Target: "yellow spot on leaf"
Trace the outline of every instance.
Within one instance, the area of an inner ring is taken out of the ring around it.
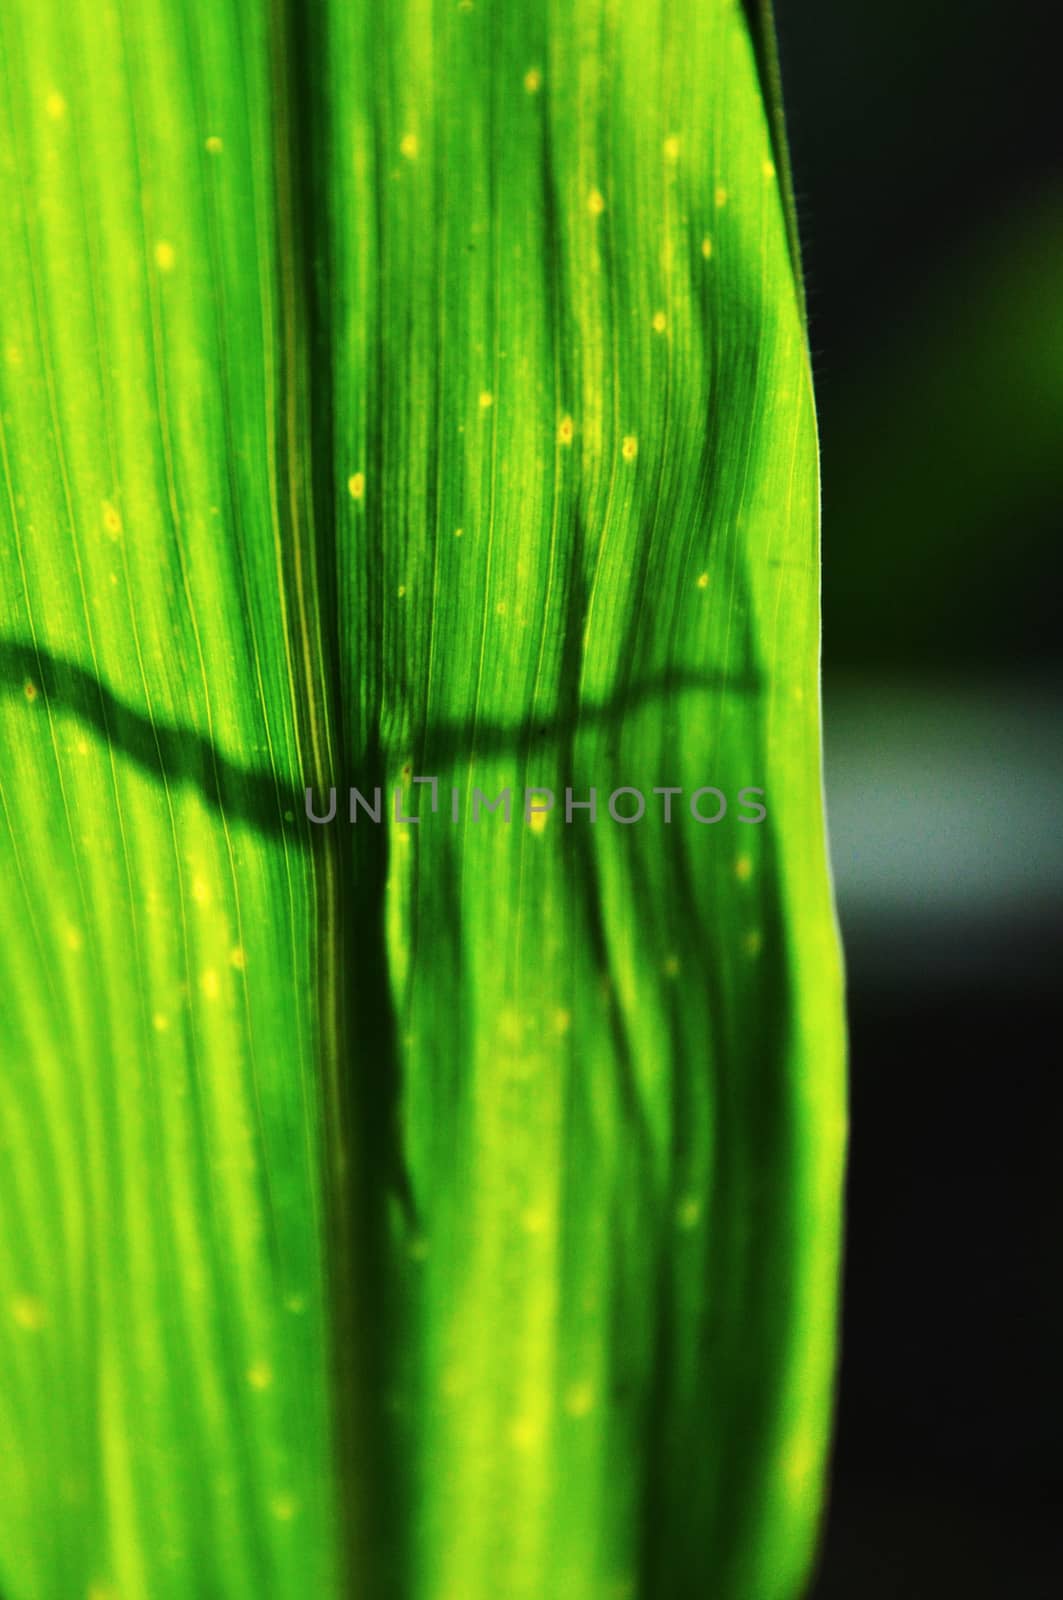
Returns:
[[[152,1024],[155,1031],[160,1033],[168,1031],[169,1026],[169,1018],[163,1013],[157,1012],[153,1015]]]
[[[736,860],[734,869],[736,878],[743,882],[748,881],[752,874],[752,860],[747,856],[742,856]]]
[[[39,692],[37,687],[31,680],[27,680],[24,684],[23,689],[24,697],[28,702],[33,703],[38,697]]]
[[[669,161],[674,162],[678,160],[680,152],[680,140],[678,136],[671,135],[665,139],[663,147],[665,156]]]
[[[697,587],[702,590],[708,589],[709,581],[709,576],[707,572],[702,572],[698,577],[696,581]]]
[[[711,257],[713,248],[711,239],[708,235],[702,239],[701,246],[701,253],[704,259],[708,259]]]
[[[532,832],[536,834],[541,834],[545,829],[547,825],[550,813],[546,810],[533,810],[530,815],[529,826]]]
[[[270,1513],[276,1521],[287,1523],[291,1521],[298,1515],[299,1503],[295,1496],[287,1492],[280,1492],[275,1494],[270,1498],[269,1505]]]
[[[761,931],[755,929],[747,932],[742,941],[742,946],[746,955],[752,959],[758,957],[761,951],[763,941]]]
[[[273,1372],[269,1363],[264,1360],[258,1360],[248,1369],[247,1378],[248,1382],[252,1388],[258,1391],[263,1391],[271,1387],[273,1380]]]
[[[405,597],[407,590],[406,585],[398,585],[397,595],[400,599]]]
[[[776,175],[776,169],[774,164],[770,159],[766,159],[762,164],[762,173],[766,179],[774,179]]]
[[[242,946],[239,945],[234,947],[230,953],[230,965],[236,970],[242,972],[246,970],[247,963],[246,954]]]
[[[479,404],[482,409],[488,409],[492,407],[494,403],[494,397],[491,391],[483,390],[479,396]]]
[[[102,504],[102,514],[104,527],[109,536],[114,540],[118,539],[122,532],[122,520],[119,512],[114,504],[105,500]]]
[[[816,1443],[803,1434],[793,1439],[788,1445],[783,1462],[784,1478],[795,1497],[803,1493],[811,1476],[818,1466],[818,1449]]]
[[[363,472],[356,472],[348,478],[347,486],[350,496],[357,501],[363,499],[365,488],[365,478]]]
[[[26,1332],[40,1332],[47,1323],[47,1314],[44,1306],[38,1298],[28,1295],[16,1295],[10,1303],[10,1313],[17,1327]]]
[[[522,1229],[526,1233],[533,1236],[545,1233],[549,1225],[550,1217],[548,1210],[542,1206],[529,1206],[522,1211],[520,1219]]]
[[[588,1381],[574,1383],[569,1386],[565,1393],[564,1400],[564,1409],[569,1416],[577,1419],[586,1417],[593,1410],[595,1397],[593,1387]]]
[[[418,137],[412,132],[408,132],[403,137],[400,143],[401,154],[408,160],[416,159],[419,149]]]
[[[667,326],[667,320],[665,312],[662,309],[653,314],[652,322],[652,326],[655,332],[660,333],[664,333]]]
[[[715,205],[718,209],[722,209],[727,203],[728,199],[728,191],[724,186],[719,186],[715,188],[714,199]]]
[[[67,103],[63,95],[58,90],[52,90],[48,95],[45,102],[45,108],[48,116],[54,121],[61,121],[67,114]]]
[[[455,538],[462,538],[464,529],[460,527],[455,530]]]
[[[571,416],[565,415],[561,420],[558,429],[558,441],[563,445],[567,445],[571,444],[574,434],[574,424]]]
[[[512,1007],[504,1007],[499,1016],[499,1032],[502,1039],[509,1044],[520,1044],[524,1031],[524,1022],[519,1012]]]
[[[217,998],[220,992],[220,985],[217,972],[213,969],[207,969],[202,974],[200,980],[200,987],[205,999],[212,1000]]]
[[[625,461],[630,462],[634,461],[637,456],[638,450],[638,441],[636,436],[626,436],[623,440],[621,453]]]
[[[572,1020],[571,1013],[567,1009],[559,1008],[553,1013],[553,1026],[555,1034],[564,1035],[570,1030]]]
[[[207,137],[205,143],[205,147],[208,152],[212,154],[220,154],[223,148],[223,141],[218,135],[212,135]]]
[[[689,1231],[696,1227],[700,1219],[701,1213],[701,1205],[697,1196],[689,1195],[682,1198],[676,1206],[676,1222],[680,1229]]]
[[[196,903],[202,906],[209,904],[211,898],[209,884],[201,877],[197,876],[194,880],[192,890],[192,896]]]
[[[80,930],[76,927],[71,925],[67,927],[64,937],[67,948],[74,953],[80,952],[84,946],[84,939]]]
[[[662,965],[662,970],[665,976],[672,978],[678,976],[680,969],[680,962],[678,956],[671,954],[664,961]]]
[[[598,216],[602,214],[606,208],[606,203],[604,197],[598,189],[595,187],[590,190],[588,198],[588,208],[592,216]]]
[[[155,246],[154,255],[157,266],[161,272],[168,273],[173,269],[176,259],[176,253],[172,244],[165,240],[159,240]]]
[[[540,1443],[542,1436],[542,1429],[537,1419],[529,1417],[522,1417],[514,1420],[510,1426],[509,1433],[510,1441],[516,1449],[522,1452],[530,1452]]]
[[[525,73],[523,81],[525,90],[529,94],[536,94],[542,85],[542,75],[540,70],[536,67],[532,67]]]

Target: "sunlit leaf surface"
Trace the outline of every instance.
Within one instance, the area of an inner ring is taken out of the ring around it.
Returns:
[[[6,1599],[347,1595],[418,1600],[782,1600],[799,1595],[812,1552],[828,1432],[844,1121],[840,976],[823,841],[818,720],[818,483],[808,358],[773,129],[744,10],[722,0],[349,3],[4,0],[0,8],[0,520],[0,830],[5,934],[0,951],[0,1584]],[[350,823],[349,787],[382,810]]]

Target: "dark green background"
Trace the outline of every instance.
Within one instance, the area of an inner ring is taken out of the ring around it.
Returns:
[[[843,1363],[831,1509],[815,1600],[1048,1597],[1059,1585],[1061,1295],[1057,974],[1063,922],[1060,576],[1063,524],[1063,171],[1057,60],[1043,31],[1044,8],[1025,3],[843,5],[837,0],[779,0],[778,24],[807,283],[823,447],[826,747],[831,834],[851,987],[852,1127]]]

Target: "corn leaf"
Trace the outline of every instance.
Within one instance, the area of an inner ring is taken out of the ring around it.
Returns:
[[[598,1600],[691,1595],[779,1600],[800,1594],[812,1554],[829,1429],[844,1111],[839,960],[824,849],[818,722],[818,493],[814,412],[767,33],[725,0],[343,3],[1,0],[0,452],[0,835],[6,934],[0,954],[0,1590],[18,1597],[338,1596]]]

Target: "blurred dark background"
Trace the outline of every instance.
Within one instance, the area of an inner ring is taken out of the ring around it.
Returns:
[[[823,451],[824,689],[829,823],[849,977],[852,1130],[841,1379],[832,1489],[815,1600],[1034,1600],[1063,1593],[1063,1294],[1059,982],[1063,924],[1063,630],[1058,626],[1063,532],[1063,143],[1058,62],[1044,32],[1047,8],[1031,4],[900,0],[856,7],[833,0],[776,0],[784,83],[803,246]]]

